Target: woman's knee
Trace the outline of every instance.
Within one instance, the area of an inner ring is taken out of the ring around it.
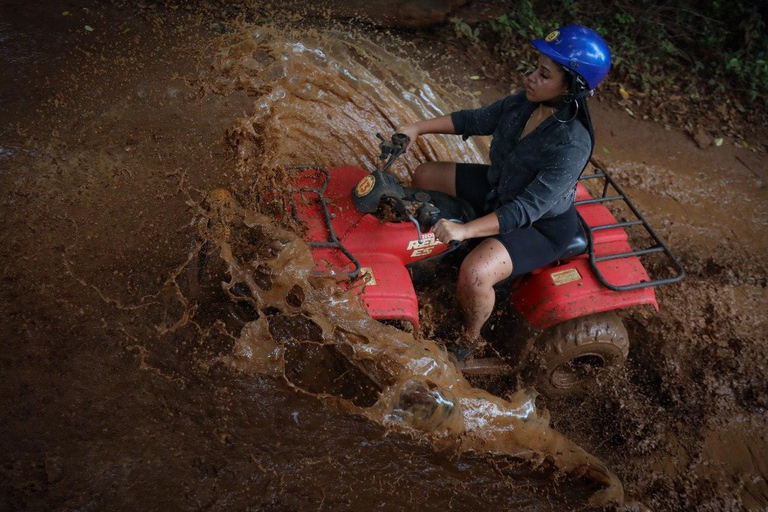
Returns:
[[[413,173],[412,180],[412,186],[420,188],[425,188],[424,183],[429,180],[430,171],[429,171],[431,162],[425,162],[417,166]]]
[[[481,274],[476,268],[462,263],[457,282],[457,287],[459,291],[469,291],[480,290],[487,287],[485,280]]]
[[[485,240],[467,256],[460,268],[458,282],[458,288],[466,290],[484,290],[492,287],[497,283],[502,281],[512,274],[513,264],[505,247],[496,239],[490,238]]]
[[[490,279],[488,274],[480,263],[474,259],[466,259],[461,265],[457,282],[457,286],[459,290],[472,291],[481,291],[492,287],[495,283]]]
[[[454,195],[456,194],[455,180],[456,172],[455,170],[456,164],[449,162],[426,162],[419,165],[415,170],[413,174],[412,183],[413,187],[440,191]]]

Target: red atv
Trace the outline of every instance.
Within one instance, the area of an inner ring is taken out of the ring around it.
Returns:
[[[577,185],[576,204],[583,229],[557,262],[517,278],[497,292],[497,307],[503,304],[505,295],[525,324],[495,343],[499,357],[469,359],[460,364],[465,375],[514,375],[524,367],[533,346],[542,363],[534,368],[536,388],[547,395],[562,394],[586,387],[602,372],[621,366],[627,357],[629,345],[627,332],[615,310],[649,303],[659,310],[653,287],[682,280],[684,269],[601,165],[593,160],[597,172],[581,176]],[[405,150],[409,139],[404,134],[394,134],[389,142],[379,135],[381,152],[373,174],[353,165],[328,169],[317,166],[289,167],[292,176],[285,208],[306,228],[306,237],[319,273],[337,275],[344,286],[360,294],[371,317],[417,331],[419,327],[419,308],[411,273],[425,261],[440,258],[464,245],[437,241],[432,228],[440,218],[467,223],[478,215],[468,201],[440,192],[405,187],[394,175],[385,172]],[[231,316],[243,322],[256,313],[247,299],[249,292],[236,286],[229,290]],[[651,280],[638,256],[659,253],[669,261],[672,277]],[[194,242],[200,250],[190,269],[192,295],[198,295],[211,244]],[[634,250],[630,247],[626,227],[643,226],[653,243],[648,249]],[[618,221],[605,205],[610,202],[622,203],[635,219]],[[209,202],[227,202],[231,197],[225,190],[212,191]],[[603,188],[594,198],[584,185],[591,183]]]
[[[623,365],[629,351],[628,333],[614,310],[651,303],[658,310],[654,287],[683,279],[684,269],[601,165],[592,161],[598,172],[582,176],[577,186],[576,204],[583,229],[558,261],[512,281],[508,296],[516,311],[534,330],[528,340],[516,340],[513,350],[500,351],[505,357],[472,359],[463,363],[463,372],[470,375],[510,374],[519,371],[526,359],[527,349],[535,345],[542,359],[535,386],[546,394],[558,394],[584,387],[600,372]],[[419,329],[419,308],[409,268],[422,261],[443,256],[462,244],[444,244],[435,238],[432,228],[440,218],[466,223],[477,216],[467,201],[440,192],[404,187],[394,175],[385,172],[407,147],[407,136],[395,133],[389,142],[379,135],[381,152],[373,174],[353,165],[328,169],[316,166],[297,166],[288,206],[295,218],[307,227],[307,238],[320,271],[347,275],[351,289],[359,292],[371,317],[381,321],[397,321]],[[654,253],[665,255],[674,269],[670,278],[651,280],[638,256]],[[632,250],[625,227],[642,225],[655,244],[643,250]],[[619,222],[605,205],[610,202],[622,202],[637,218]],[[600,197],[592,197],[584,185],[588,180],[603,187]],[[505,298],[497,293],[497,307]]]

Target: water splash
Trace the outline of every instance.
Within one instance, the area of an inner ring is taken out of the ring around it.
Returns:
[[[238,370],[280,378],[299,392],[313,395],[393,429],[429,436],[438,446],[451,446],[460,451],[506,454],[536,463],[547,461],[567,473],[583,475],[604,485],[591,499],[596,505],[624,499],[622,487],[616,476],[601,462],[549,427],[548,414],[537,410],[533,391],[521,390],[505,400],[469,385],[441,347],[370,319],[357,296],[342,289],[334,277],[316,274],[308,245],[298,236],[259,211],[266,198],[280,205],[280,192],[286,185],[280,166],[309,162],[326,166],[355,164],[369,169],[374,156],[376,131],[388,134],[399,124],[444,114],[459,108],[456,96],[437,86],[429,86],[430,79],[409,61],[394,57],[371,40],[343,33],[302,34],[300,42],[273,29],[242,27],[218,53],[200,86],[206,93],[229,94],[242,90],[254,97],[253,112],[234,122],[228,137],[236,151],[239,182],[233,185],[234,195],[244,199],[242,205],[228,197],[210,200],[198,223],[201,238],[209,245],[208,253],[224,262],[224,268],[211,280],[222,283],[231,300],[249,308],[232,353],[223,359]],[[425,160],[480,162],[488,148],[482,144],[462,143],[458,137],[421,137],[394,172],[407,181],[407,171]]]

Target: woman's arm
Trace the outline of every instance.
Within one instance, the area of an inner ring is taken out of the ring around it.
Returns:
[[[412,143],[420,134],[462,134],[465,140],[471,135],[489,135],[493,134],[505,110],[518,107],[524,99],[524,92],[515,95],[500,99],[490,105],[476,109],[456,111],[451,114],[419,122],[399,126],[396,131],[408,135]]]
[[[403,125],[397,128],[397,133],[402,133],[408,136],[410,140],[409,145],[413,143],[420,134],[455,134],[454,124],[450,115],[439,117],[422,121],[415,123]]]
[[[437,239],[445,243],[452,241],[461,241],[472,238],[491,236],[499,233],[499,220],[497,214],[493,212],[467,223],[463,224],[442,219],[435,225],[434,232]]]

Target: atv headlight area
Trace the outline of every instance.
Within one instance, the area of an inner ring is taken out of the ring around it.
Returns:
[[[356,207],[360,212],[367,213],[375,213],[383,197],[402,200],[404,196],[404,192],[403,187],[396,176],[377,171],[362,178],[355,186],[352,191],[353,200]]]

